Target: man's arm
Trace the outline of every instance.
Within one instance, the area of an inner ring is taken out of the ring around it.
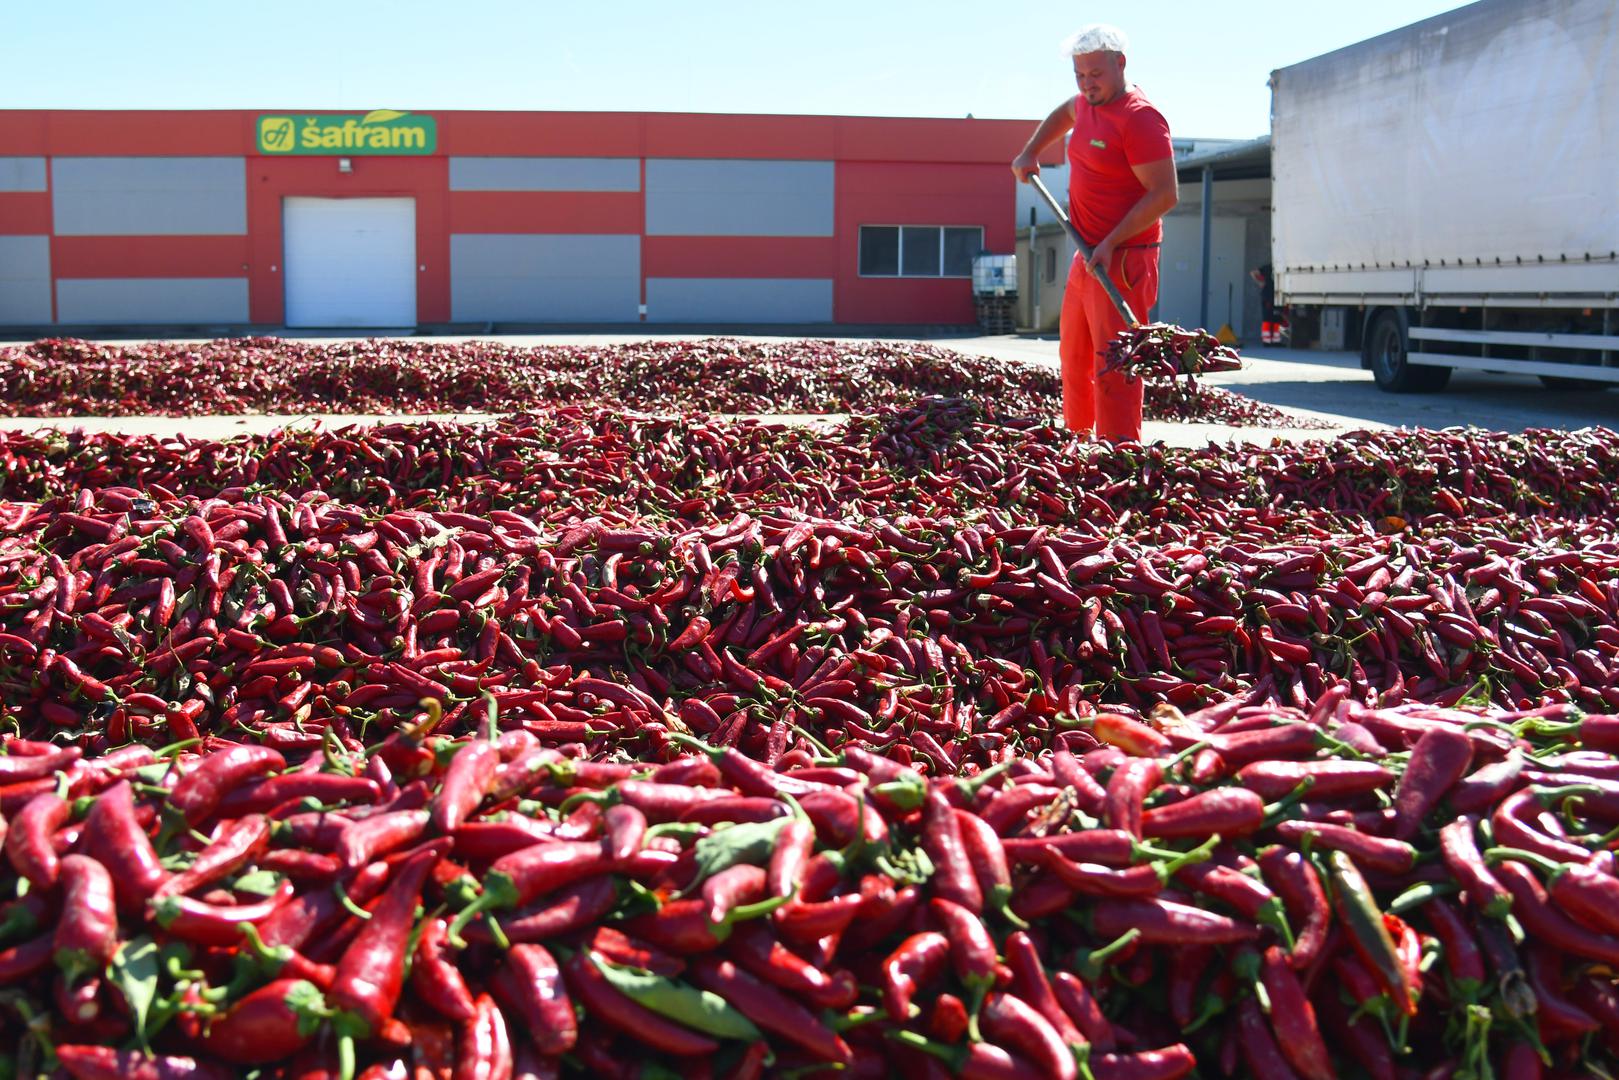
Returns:
[[[1165,158],[1132,167],[1132,171],[1146,190],[1139,200],[1115,227],[1095,247],[1089,264],[1093,269],[1106,267],[1118,244],[1148,228],[1178,204],[1177,172],[1174,158]]]
[[[1039,172],[1039,158],[1051,145],[1059,140],[1072,129],[1075,119],[1073,99],[1069,98],[1056,107],[1038,127],[1024,148],[1011,163],[1011,168],[1019,182],[1028,183],[1029,177]]]

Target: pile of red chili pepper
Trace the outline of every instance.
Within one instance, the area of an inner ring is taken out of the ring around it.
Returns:
[[[405,423],[331,430],[303,427],[221,441],[72,431],[0,432],[0,498],[33,503],[109,486],[203,498],[252,487],[300,495],[318,491],[357,509],[376,511],[415,507],[481,514],[497,508],[560,521],[595,516],[708,523],[739,511],[791,510],[829,518],[919,515],[974,521],[995,510],[1015,523],[1145,530],[1171,525],[1250,536],[1271,536],[1254,516],[1298,507],[1315,514],[1269,513],[1277,522],[1352,532],[1392,516],[1414,522],[1437,515],[1511,534],[1525,518],[1568,519],[1619,514],[1619,436],[1607,429],[1494,433],[1474,429],[1362,432],[1302,444],[1189,448],[1102,444],[1079,439],[1056,426],[1011,416],[959,400],[930,398],[827,426],[793,426],[697,417],[655,418],[599,408],[563,408],[481,424]]]
[[[336,735],[300,755],[246,743],[125,747],[91,760],[56,744],[7,739],[7,773],[59,778],[26,799],[8,793],[0,941],[0,1027],[22,1076],[55,1062],[71,1077],[358,1076],[891,1076],[1162,1078],[1199,1076],[1603,1076],[1619,1057],[1619,881],[1612,873],[1619,721],[1559,706],[1487,716],[1428,707],[1364,708],[1338,689],[1301,710],[1231,700],[1188,715],[1163,707],[1145,721],[1099,712],[1061,735],[1051,753],[956,775],[898,747],[829,749],[799,735],[773,764],[666,729],[660,760],[602,761],[489,711],[488,729],[463,739],[436,738],[439,709],[369,745]]]
[[[956,384],[967,397],[885,400],[844,423],[803,427],[565,406],[479,423],[292,430],[222,442],[39,432],[0,435],[0,1035],[12,1075],[86,1077],[860,1077],[1576,1077],[1619,1071],[1619,512],[1613,432],[1381,432],[1310,444],[1197,450],[1089,444]]]
[[[918,342],[650,340],[618,345],[517,347],[490,340],[456,344],[405,339],[320,344],[274,338],[246,338],[197,343],[97,343],[73,339],[49,339],[0,351],[0,415],[56,416],[495,412],[533,409],[546,405],[612,401],[628,408],[668,413],[697,409],[715,413],[823,414],[864,411],[934,393],[971,397],[1012,415],[1051,416],[1061,398],[1058,376],[1051,366],[993,360]],[[1273,427],[1309,427],[1302,419],[1219,388],[1203,387],[1195,395],[1149,386],[1144,409],[1149,419],[1245,423]]]
[[[1127,327],[1109,341],[1104,358],[1106,371],[1122,371],[1132,378],[1153,380],[1237,370],[1242,366],[1238,353],[1204,330],[1190,330],[1169,324],[1155,323]]]

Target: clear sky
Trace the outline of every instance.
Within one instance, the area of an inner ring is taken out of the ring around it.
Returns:
[[[1459,6],[1454,0],[1226,0],[1141,0],[1128,4],[935,0],[818,0],[792,4],[769,0],[588,0],[566,3],[507,0],[404,0],[388,4],[342,0],[188,0],[0,0],[0,108],[219,108],[365,111],[373,108],[750,112],[1037,118],[1074,89],[1060,40],[1088,21],[1116,21],[1132,36],[1129,71],[1182,136],[1247,138],[1268,131],[1269,71]]]

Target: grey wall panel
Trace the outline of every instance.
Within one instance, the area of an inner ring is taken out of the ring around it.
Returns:
[[[451,235],[451,316],[454,321],[481,322],[636,322],[640,300],[640,238],[632,235],[559,235],[461,234]]]
[[[646,225],[648,235],[760,236],[832,236],[834,231],[834,166],[832,162],[798,161],[648,159],[646,167]]]
[[[45,159],[41,157],[0,156],[0,192],[42,192],[46,190],[46,174]]]
[[[51,295],[49,238],[44,236],[0,236],[0,325],[42,325],[51,323]]]
[[[833,317],[833,282],[829,279],[719,279],[649,278],[647,282],[648,322],[810,323],[831,322]]]
[[[56,235],[238,235],[246,233],[245,159],[240,157],[57,157],[52,163],[52,199]]]
[[[128,278],[124,279],[62,279],[57,282],[58,321],[67,324],[165,325],[174,324],[246,324],[249,320],[247,278]]]
[[[640,190],[640,161],[636,158],[494,157],[451,157],[449,163],[450,190],[469,191],[492,191],[635,192]]]

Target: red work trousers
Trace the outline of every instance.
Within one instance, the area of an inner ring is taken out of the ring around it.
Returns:
[[[1141,380],[1128,381],[1119,373],[1099,375],[1107,342],[1126,326],[1098,280],[1088,271],[1082,256],[1075,256],[1065,288],[1060,323],[1060,352],[1065,424],[1070,430],[1116,441],[1141,439],[1143,387]],[[1115,249],[1108,272],[1137,318],[1145,322],[1158,294],[1158,247],[1135,246]]]

